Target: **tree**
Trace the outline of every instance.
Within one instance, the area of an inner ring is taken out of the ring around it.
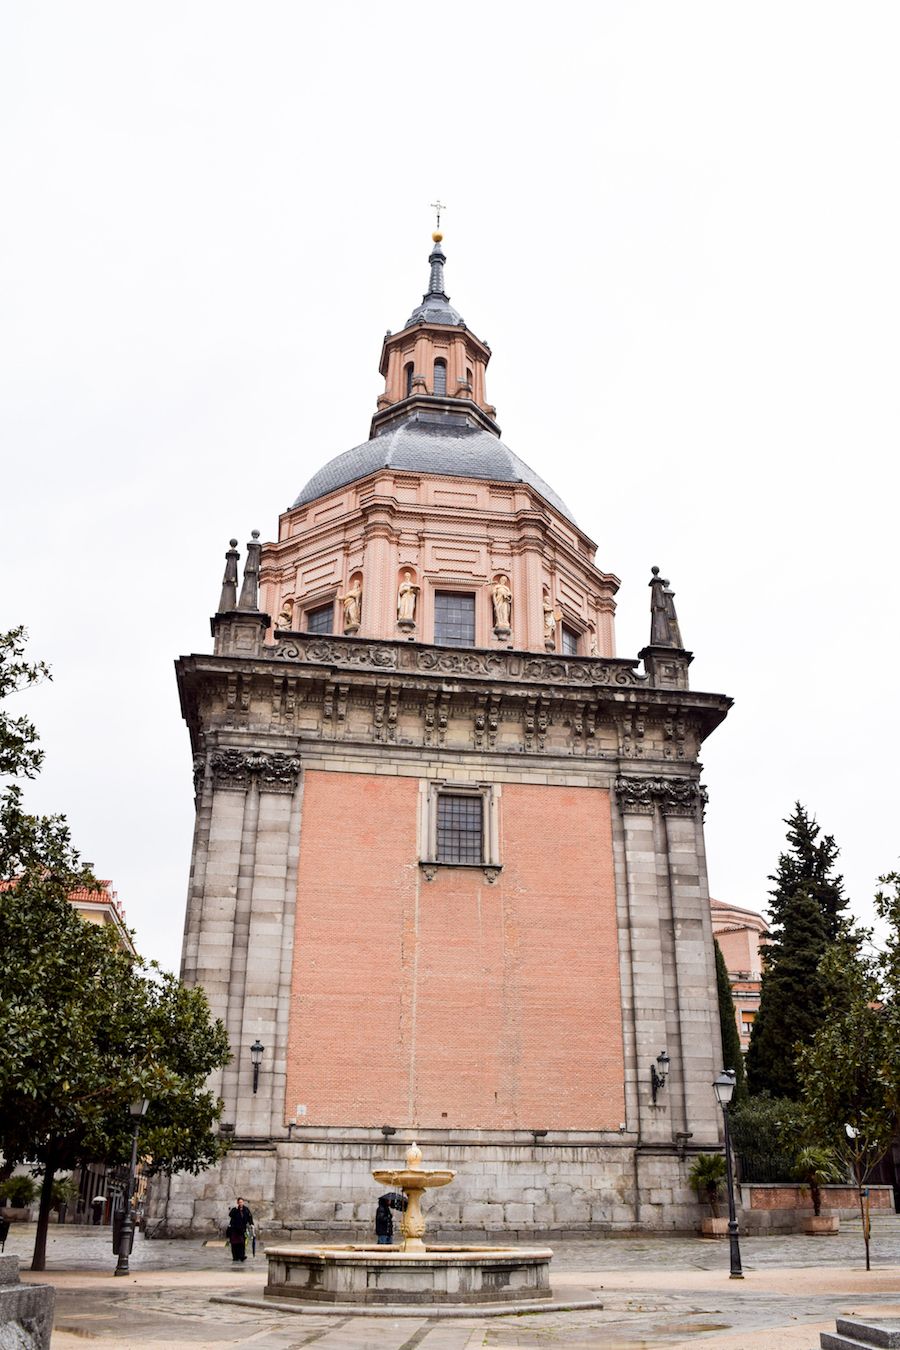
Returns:
[[[726,1160],[722,1153],[702,1153],[697,1155],[690,1169],[688,1180],[700,1200],[706,1200],[710,1207],[710,1213],[713,1218],[718,1218],[718,1203],[726,1173]]]
[[[780,856],[770,893],[771,937],[766,949],[759,1010],[753,1026],[746,1064],[748,1084],[752,1094],[767,1091],[776,1097],[798,1098],[799,1092],[795,1067],[796,1045],[810,1043],[820,1021],[823,994],[818,967],[829,943],[854,940],[844,913],[847,906],[842,879],[833,873],[839,851],[831,835],[818,842],[820,829],[798,802],[792,815],[787,821],[789,850]]]
[[[723,1067],[735,1071],[735,1092],[733,1101],[735,1105],[747,1096],[747,1091],[743,1055],[735,1018],[735,1012],[730,980],[725,960],[718,942],[714,940],[719,1015],[723,1055]]]
[[[822,1145],[807,1145],[800,1150],[795,1160],[794,1170],[796,1178],[809,1187],[815,1217],[819,1217],[821,1212],[822,1186],[845,1179],[833,1150]]]
[[[779,856],[776,873],[768,878],[775,884],[770,893],[769,909],[773,934],[769,947],[770,954],[777,953],[780,930],[784,927],[786,912],[792,897],[801,892],[810,897],[818,907],[822,917],[826,940],[830,942],[838,940],[847,929],[846,911],[848,903],[843,890],[843,877],[833,874],[840,851],[832,835],[825,836],[818,843],[821,829],[798,801],[792,815],[785,820],[789,850]]]
[[[900,873],[879,878],[884,889],[875,894],[876,913],[887,924],[888,938],[879,953],[868,954],[847,943],[832,944],[821,961],[820,973],[824,999],[821,1022],[810,1043],[799,1050],[797,1063],[802,1089],[802,1102],[810,1140],[832,1148],[855,1178],[863,1227],[867,1271],[870,1267],[868,1216],[864,1202],[864,1187],[873,1168],[887,1151],[900,1124]]]
[[[141,1095],[152,1101],[140,1138],[154,1171],[201,1170],[221,1158],[225,1146],[214,1130],[222,1106],[205,1087],[207,1076],[230,1059],[224,1026],[211,1020],[205,995],[122,950],[110,929],[83,922],[67,898],[79,886],[97,887],[96,879],[73,848],[64,817],[33,817],[24,811],[20,786],[10,783],[0,797],[0,1024],[4,1029],[4,1053],[0,1060],[0,1142],[7,1169],[22,1161],[41,1166],[44,1174],[32,1270],[44,1269],[47,1226],[56,1172],[100,1158],[110,1164],[129,1161],[133,1135],[127,1105]],[[5,773],[32,777],[41,763],[34,728],[25,718],[0,715],[0,762]],[[0,698],[47,675],[46,667],[23,662],[24,632],[20,629],[0,637]]]
[[[777,959],[767,957],[762,980],[760,1004],[751,1035],[746,1064],[749,1087],[752,1094],[767,1090],[772,1096],[796,1099],[800,1092],[795,1065],[797,1043],[810,1043],[821,1019],[823,991],[820,986],[819,965],[827,945],[820,907],[802,890],[783,907],[784,918]]]

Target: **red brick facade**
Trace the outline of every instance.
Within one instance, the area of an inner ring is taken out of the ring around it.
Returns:
[[[504,785],[501,801],[501,874],[491,885],[480,868],[441,867],[429,882],[418,865],[419,782],[412,778],[308,770],[305,776],[285,1119],[302,1104],[307,1125],[377,1125],[394,1122],[463,1129],[615,1130],[624,1116],[622,1033],[609,798],[604,790],[520,785]]]

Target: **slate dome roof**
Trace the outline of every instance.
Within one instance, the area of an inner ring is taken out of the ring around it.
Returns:
[[[527,465],[493,434],[461,419],[459,424],[449,423],[447,419],[432,423],[420,417],[389,426],[379,435],[333,458],[309,480],[293,503],[296,508],[385,467],[403,470],[507,483],[523,482],[535,489],[558,513],[575,525],[574,516],[559,496]]]

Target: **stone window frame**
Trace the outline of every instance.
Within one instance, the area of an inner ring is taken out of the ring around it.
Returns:
[[[580,654],[580,650],[583,634],[564,618],[560,624],[560,650],[563,655],[572,656],[576,656]],[[574,650],[567,650],[566,642],[567,636],[574,645]]]
[[[296,594],[294,598],[294,616],[292,626],[292,631],[304,633],[310,631],[305,627],[307,616],[312,612],[332,605],[332,626],[328,634],[316,632],[312,636],[321,637],[336,634],[338,617],[338,598],[341,592],[340,583],[326,582],[306,594]]]
[[[461,585],[452,581],[445,581],[440,576],[429,578],[431,589],[430,599],[431,617],[431,625],[434,645],[452,646],[456,649],[467,650],[478,646],[480,610],[478,589],[472,585]],[[438,636],[438,597],[443,595],[464,597],[471,600],[473,621],[471,643],[452,640]]]
[[[302,611],[302,626],[300,631],[320,636],[333,635],[335,630],[335,613],[336,607],[335,598],[325,598],[319,601],[304,605]],[[327,628],[308,628],[308,620],[314,614],[322,613],[325,609],[330,610],[331,618],[331,625]]]
[[[488,882],[493,883],[502,869],[500,841],[500,785],[490,783],[440,779],[420,781],[419,837],[418,841],[419,865],[427,880],[433,880],[440,868],[453,868],[467,870],[479,869],[483,871]],[[439,859],[437,845],[438,797],[451,795],[480,798],[482,802],[482,861],[475,863],[448,862]]]
[[[589,625],[581,615],[576,613],[566,601],[561,601],[562,616],[557,626],[557,631],[555,641],[555,649],[561,654],[579,656],[585,654],[589,635]],[[577,651],[573,653],[565,653],[563,645],[563,629],[567,629],[577,642]]]

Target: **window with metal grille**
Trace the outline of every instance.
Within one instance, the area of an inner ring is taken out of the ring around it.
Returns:
[[[405,379],[405,396],[409,397],[412,393],[414,368],[413,363],[409,363],[404,367]]]
[[[483,800],[482,795],[438,794],[437,807],[437,861],[452,864],[481,864],[483,860]]]
[[[329,604],[306,611],[304,627],[305,631],[310,633],[329,634],[333,633],[333,604]]]
[[[434,368],[433,391],[435,396],[444,396],[446,392],[447,370],[446,361],[439,359],[434,362]]]
[[[573,656],[578,654],[578,647],[579,637],[578,633],[563,624],[561,636],[562,651],[564,654]]]
[[[434,641],[439,644],[455,646],[473,646],[475,639],[475,596],[471,594],[437,591],[435,595],[435,614]]]

